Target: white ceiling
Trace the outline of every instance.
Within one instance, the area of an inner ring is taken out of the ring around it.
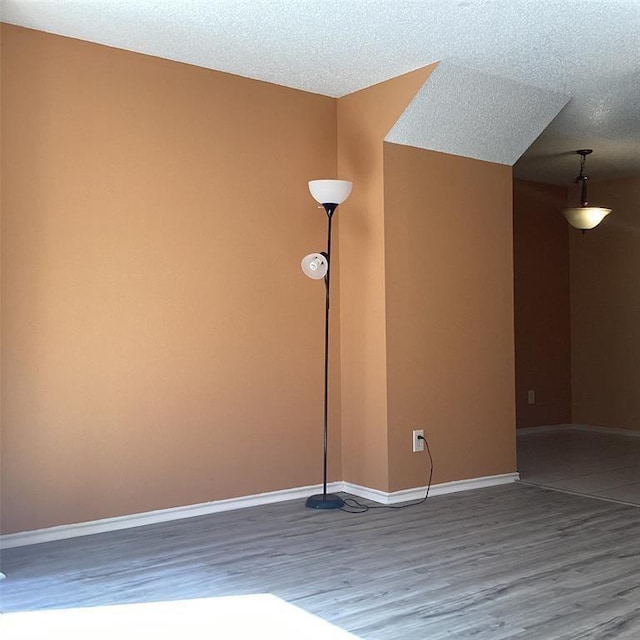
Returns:
[[[587,163],[587,172],[594,180],[640,173],[640,0],[0,0],[2,21],[337,97],[440,60],[447,65],[434,95],[427,95],[402,126],[410,144],[490,160],[488,149],[498,148],[498,162],[513,164],[556,112],[562,111],[515,165],[514,174],[522,178],[567,184],[579,171],[575,149],[588,147],[596,150]],[[518,114],[524,109],[537,116],[532,127]],[[510,147],[495,140],[501,138],[515,141]],[[446,117],[455,106],[456,118],[446,122]],[[417,131],[407,133],[408,123]]]
[[[512,166],[567,103],[569,96],[455,64],[447,60],[442,60],[384,139],[388,141]]]

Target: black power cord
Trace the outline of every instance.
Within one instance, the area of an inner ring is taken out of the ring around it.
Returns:
[[[421,435],[417,435],[418,440],[424,441],[429,462],[429,477],[425,496],[418,500],[410,503],[399,505],[367,505],[360,502],[354,498],[344,498],[344,506],[339,509],[345,513],[356,514],[364,513],[372,509],[402,509],[417,506],[423,504],[428,498],[432,482],[434,467],[433,460],[428,441]]]

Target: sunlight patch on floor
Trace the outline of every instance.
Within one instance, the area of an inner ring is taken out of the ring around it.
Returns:
[[[319,640],[354,640],[356,637],[301,609],[270,594],[250,595],[83,608],[9,613],[0,615],[0,637],[4,640],[22,640],[40,638],[63,638],[67,640],[78,640],[94,637],[107,638],[111,633],[116,640],[127,638],[182,638],[191,640],[228,639]]]

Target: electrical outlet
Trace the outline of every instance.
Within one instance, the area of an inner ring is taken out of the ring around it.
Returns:
[[[421,429],[417,430],[413,430],[412,451],[415,452],[419,452],[424,451],[424,439],[420,439],[424,437],[424,430]]]
[[[528,404],[535,404],[535,390],[528,390]]]

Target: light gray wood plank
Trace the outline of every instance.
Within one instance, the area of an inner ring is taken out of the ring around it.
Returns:
[[[300,500],[86,537],[6,550],[2,553],[2,569],[8,577],[0,583],[2,610],[12,611],[270,592],[367,640],[463,640],[567,640],[597,638],[640,638],[640,551],[638,546],[640,508],[516,484],[430,498],[424,505],[408,509],[377,509],[361,515],[307,510]]]
[[[518,469],[522,480],[536,485],[633,504],[640,506],[640,437],[615,433],[562,429],[554,431],[531,431],[517,434]]]

